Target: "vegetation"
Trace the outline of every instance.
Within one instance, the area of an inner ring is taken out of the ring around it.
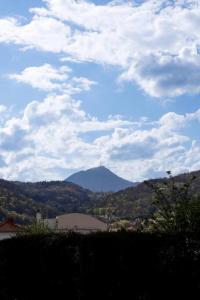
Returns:
[[[116,193],[108,195],[98,202],[97,204],[101,209],[108,208],[111,213],[112,218],[115,220],[115,218],[120,218],[130,220],[134,220],[140,218],[144,220],[151,218],[159,208],[158,205],[155,205],[155,197],[156,191],[154,187],[160,187],[159,194],[164,188],[165,192],[169,187],[168,191],[170,194],[170,187],[171,189],[171,195],[166,195],[168,203],[174,203],[175,199],[179,199],[179,206],[183,198],[185,198],[185,206],[187,201],[186,195],[190,203],[192,199],[192,203],[189,209],[193,210],[198,209],[198,200],[200,193],[200,171],[184,174],[174,177],[168,174],[168,178],[149,180],[138,185],[138,186],[126,189]],[[164,204],[160,198],[160,205],[167,205],[167,203]],[[186,192],[190,192],[187,196]],[[191,179],[195,177],[195,180]],[[183,209],[183,205],[182,207],[179,209]]]
[[[22,300],[49,299],[92,300],[128,299],[141,300],[198,299],[200,295],[200,239],[191,235],[190,239],[181,234],[166,234],[132,233],[122,231],[118,233],[99,233],[87,235],[70,234],[64,235],[55,234],[41,235],[28,235],[0,242],[0,300],[7,300],[15,299]]]
[[[21,182],[13,182],[0,180],[0,220],[7,218],[11,218],[20,223],[32,223],[38,210],[42,212],[43,217],[47,217],[51,218],[64,213],[80,212],[97,216],[101,218],[107,218],[111,224],[121,219],[133,222],[138,219],[145,220],[149,219],[159,208],[155,204],[155,190],[151,186],[159,186],[166,189],[166,181],[172,188],[172,178],[149,180],[148,184],[142,183],[137,186],[126,189],[116,193],[94,193],[71,183],[58,181],[54,182],[25,183]],[[183,174],[173,178],[176,189],[173,190],[179,198],[184,196],[179,192],[193,175],[197,178],[192,181],[189,188],[190,192],[189,196],[193,194],[193,206],[186,207],[186,201],[184,202],[185,208],[182,206],[179,211],[187,208],[187,211],[191,210],[191,214],[197,214],[196,210],[198,207],[198,195],[200,195],[200,171],[189,174]],[[173,203],[175,195],[167,198]]]
[[[200,199],[199,195],[194,194],[192,190],[192,183],[196,180],[196,176],[189,176],[185,182],[176,182],[170,171],[167,172],[169,179],[155,184],[147,181],[146,183],[154,192],[154,198],[153,205],[155,206],[156,210],[153,216],[150,220],[149,230],[152,230],[168,232],[196,232],[196,233],[200,231]]]
[[[52,231],[43,221],[37,222],[36,221],[31,224],[29,224],[23,227],[23,231],[18,234],[19,235],[41,235],[53,233],[53,229]]]
[[[95,194],[78,186],[77,185],[65,182],[43,182],[35,183],[13,182],[4,180],[0,180],[0,220],[7,218],[11,218],[20,223],[32,223],[38,210],[42,212],[43,217],[54,217],[57,215],[64,213],[77,212],[86,212],[87,207],[92,207],[91,203],[93,198],[98,199]]]
[[[94,213],[104,214],[111,221],[116,217],[116,222],[112,224],[119,232],[107,232],[84,235],[69,232],[65,234],[53,233],[42,221],[26,226],[24,233],[12,239],[0,241],[0,300],[64,299],[79,300],[126,299],[131,298],[136,300],[195,299],[200,297],[200,209],[199,186],[199,173],[173,177],[169,171],[167,179],[151,180],[133,188],[114,194],[93,194],[74,185],[66,186],[62,183],[50,183],[30,184],[30,188],[20,183],[15,183],[15,192],[10,192],[12,196],[20,192],[24,203],[25,195],[29,198],[30,203],[52,207],[56,210],[55,205],[59,198],[62,204],[65,197],[66,204],[65,209],[72,209],[79,198],[79,204],[82,210],[92,209]],[[140,222],[141,226],[145,225],[148,231],[132,232],[127,231],[131,223],[126,218],[119,220],[119,214],[129,215],[129,219],[134,219],[134,208],[140,203],[141,211],[143,208],[143,221],[146,211],[151,216],[150,221],[146,224]],[[84,196],[80,203],[79,193]],[[122,203],[122,210],[118,211],[120,203]],[[151,214],[147,207],[147,203],[151,208]],[[91,195],[95,195],[92,201]],[[12,271],[16,271],[17,277]],[[9,205],[16,202],[11,201]],[[145,200],[149,198],[149,203]]]

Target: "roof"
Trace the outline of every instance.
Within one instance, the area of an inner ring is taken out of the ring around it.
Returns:
[[[1,223],[0,224],[0,233],[5,232],[17,232],[21,231],[21,227],[13,222],[12,220],[7,220]]]
[[[77,213],[73,213],[71,214],[67,214],[61,215],[56,218],[57,222],[58,229],[69,229],[96,230],[106,230],[107,228],[107,224],[89,215]]]

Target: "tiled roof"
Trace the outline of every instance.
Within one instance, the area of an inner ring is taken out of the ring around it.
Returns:
[[[77,213],[73,213],[71,214],[65,214],[57,217],[58,229],[66,229],[64,228],[72,229],[76,228],[77,229],[99,230],[106,230],[108,225],[95,218],[91,216],[83,214]]]
[[[7,220],[1,223],[0,224],[0,233],[3,232],[17,232],[21,231],[21,227],[13,222],[12,220]]]

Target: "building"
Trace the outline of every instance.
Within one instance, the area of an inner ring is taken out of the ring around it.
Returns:
[[[20,226],[16,224],[11,220],[7,220],[1,223],[0,224],[0,240],[11,238],[15,236],[16,236],[16,234],[22,230]]]
[[[44,223],[50,228],[60,232],[71,231],[79,232],[81,233],[85,233],[101,231],[106,231],[108,228],[107,224],[89,215],[78,213],[70,213],[72,214],[67,214],[61,215],[55,218],[49,219],[44,219]]]

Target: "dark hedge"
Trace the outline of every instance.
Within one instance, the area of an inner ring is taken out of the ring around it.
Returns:
[[[94,300],[99,299],[103,300],[110,299],[150,299],[154,300],[173,299],[200,299],[200,237],[179,235],[166,235],[119,232],[121,233],[100,233],[88,235],[71,234],[67,235],[24,236],[0,242],[0,300],[10,300],[49,299],[60,300],[64,299],[75,300],[90,299]]]

